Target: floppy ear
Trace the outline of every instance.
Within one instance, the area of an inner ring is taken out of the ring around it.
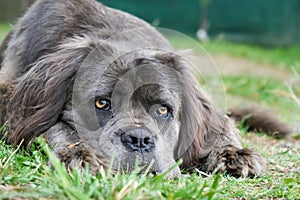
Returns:
[[[210,127],[211,118],[214,111],[212,105],[208,96],[201,90],[197,81],[193,74],[186,68],[182,68],[182,101],[181,122],[181,126],[178,145],[177,150],[177,157],[183,159],[182,167],[186,169],[195,168],[200,166],[199,159],[199,153],[203,151],[203,147]]]
[[[170,52],[168,53],[162,53],[155,56],[160,60],[160,61],[176,70],[179,73],[177,78],[179,83],[181,95],[181,112],[180,117],[181,125],[177,148],[176,147],[175,154],[175,158],[179,159],[179,157],[183,159],[182,167],[187,169],[201,166],[199,158],[200,153],[204,153],[204,147],[207,141],[208,137],[208,132],[210,131],[211,127],[212,118],[216,117],[216,112],[213,106],[209,97],[200,87],[198,82],[195,77],[192,73],[190,69],[183,63],[181,57],[176,54]]]
[[[72,79],[76,73],[80,65],[91,49],[91,45],[76,44],[74,39],[68,44],[60,45],[56,51],[41,58],[30,68],[30,70],[17,80],[17,84],[7,108],[8,118],[8,123],[7,125],[9,134],[7,139],[11,144],[18,145],[23,140],[24,140],[22,145],[27,145],[32,139],[45,131],[54,124],[55,124],[65,103],[67,92],[72,83]]]

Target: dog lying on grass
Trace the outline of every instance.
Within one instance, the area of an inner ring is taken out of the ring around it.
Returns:
[[[191,170],[198,169],[208,173],[215,170],[237,176],[260,176],[266,171],[266,162],[264,158],[250,149],[242,147],[238,137],[239,133],[233,121],[215,107],[208,96],[201,88],[193,75],[180,56],[174,53],[168,41],[146,22],[123,12],[106,7],[93,0],[38,0],[15,25],[1,46],[0,95],[0,124],[6,123],[6,128],[3,132],[7,141],[15,146],[19,145],[28,146],[36,137],[43,134],[56,156],[70,168],[88,166],[92,173],[97,173],[100,167],[108,168],[111,160],[113,170],[121,170],[130,173],[136,165],[144,167],[153,162],[150,172],[154,174],[164,172],[181,158],[183,163],[169,174],[174,177],[180,175],[180,169]]]

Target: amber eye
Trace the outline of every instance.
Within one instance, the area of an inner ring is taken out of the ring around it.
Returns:
[[[96,100],[95,103],[96,108],[100,110],[106,111],[110,109],[111,108],[111,104],[109,100],[105,99],[98,99],[100,100]]]
[[[160,116],[164,117],[168,117],[170,113],[170,109],[165,105],[161,105],[158,109],[157,112]]]

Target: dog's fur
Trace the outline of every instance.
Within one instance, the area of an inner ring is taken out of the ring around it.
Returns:
[[[178,160],[183,159],[180,168],[189,170],[198,169],[208,172],[216,170],[236,176],[250,176],[262,175],[266,168],[265,159],[251,150],[242,147],[238,139],[238,131],[231,119],[216,109],[210,99],[199,87],[197,81],[181,58],[173,52],[167,40],[145,22],[128,14],[106,7],[93,0],[38,0],[17,23],[1,46],[0,57],[1,64],[0,79],[0,124],[6,123],[5,135],[8,142],[16,146],[22,142],[24,146],[28,145],[38,136],[43,134],[56,155],[69,167],[83,167],[87,164],[91,172],[96,173],[102,167],[107,168],[112,158],[114,170],[122,169],[128,172],[132,171],[136,161],[140,167],[155,161],[150,170],[154,173],[162,173]],[[99,98],[111,100],[111,109],[102,110],[96,109],[94,103]],[[159,114],[158,109],[167,107],[168,111],[166,115]],[[179,167],[172,171],[171,176],[178,176],[180,172]],[[137,140],[138,145],[132,141]]]
[[[282,122],[280,122],[276,115],[269,110],[260,107],[254,106],[249,106],[247,107],[235,107],[228,110],[227,115],[231,118],[235,120],[236,122],[241,123],[245,125],[248,131],[260,131],[268,134],[268,135],[278,139],[282,138],[287,136],[293,132],[293,128],[292,126]]]

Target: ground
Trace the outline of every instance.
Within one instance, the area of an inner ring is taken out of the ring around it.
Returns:
[[[150,177],[145,175],[141,176],[136,174],[112,176],[103,172],[96,176],[92,176],[87,171],[77,172],[68,172],[53,156],[42,140],[32,146],[31,151],[16,150],[0,141],[0,199],[110,199],[300,199],[300,144],[299,135],[295,134],[285,139],[277,140],[269,137],[262,133],[246,133],[246,127],[240,127],[243,146],[252,148],[266,157],[268,164],[268,171],[263,177],[247,178],[233,178],[225,174],[219,175],[215,174],[209,175],[199,172],[174,180],[164,180],[163,176]],[[213,41],[201,44],[192,39],[168,37],[177,49],[194,49],[192,59],[196,66],[202,66],[195,69],[202,73],[198,80],[212,96],[217,105],[225,111],[229,107],[240,105],[254,104],[272,109],[281,120],[294,125],[300,124],[300,106],[297,102],[300,93],[298,87],[291,87],[299,81],[300,66],[299,62],[300,46],[285,48],[274,48],[266,49],[254,46],[230,43],[222,41]],[[6,26],[0,26],[0,40],[4,38],[5,33],[10,29]],[[55,170],[50,169],[47,163],[48,158],[53,161]],[[292,90],[288,90],[290,85]]]

